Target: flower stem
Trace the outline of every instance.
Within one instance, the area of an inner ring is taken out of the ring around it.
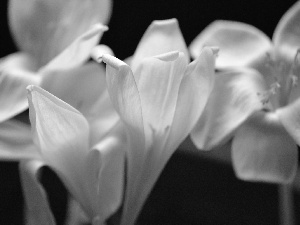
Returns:
[[[295,223],[294,207],[293,196],[293,189],[292,185],[279,185],[278,189],[279,199],[279,215],[280,225],[294,225]]]

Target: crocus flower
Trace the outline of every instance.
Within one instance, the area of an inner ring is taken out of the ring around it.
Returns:
[[[300,142],[299,122],[300,106],[300,90],[297,82],[299,74],[299,55],[300,39],[299,35],[300,17],[300,2],[298,2],[285,13],[275,30],[272,41],[262,32],[250,25],[238,22],[226,21],[217,21],[208,26],[191,44],[190,49],[193,56],[197,56],[203,46],[219,46],[220,50],[216,65],[220,72],[217,76],[215,85],[206,108],[195,129],[192,133],[192,138],[197,147],[201,149],[210,149],[227,141],[234,136],[232,144],[232,158],[235,171],[239,178],[247,180],[263,181],[283,183],[291,182],[296,174],[298,158],[297,146]]]
[[[148,29],[141,40],[135,53],[130,62],[130,66],[115,57],[108,55],[94,55],[98,60],[102,60],[107,64],[106,75],[108,90],[113,103],[127,129],[128,146],[127,151],[127,174],[125,195],[121,218],[121,224],[126,225],[134,224],[146,199],[167,162],[182,141],[186,138],[200,116],[212,88],[214,77],[214,51],[210,48],[204,49],[198,58],[190,64],[186,46],[176,19],[161,21],[154,21]]]
[[[74,108],[43,89],[35,86],[29,86],[28,91],[29,109],[33,138],[36,148],[36,152],[35,159],[21,161],[21,174],[25,197],[28,210],[30,224],[55,224],[47,202],[43,188],[39,183],[37,177],[40,168],[44,165],[50,166],[58,175],[64,183],[72,195],[80,204],[91,222],[96,225],[105,224],[105,220],[113,214],[119,207],[122,202],[124,174],[124,160],[125,160],[123,148],[124,136],[119,123],[114,127],[109,134],[96,143],[92,143],[90,128],[88,122],[82,114]]]
[[[98,42],[107,27],[102,24],[107,22],[110,16],[111,8],[111,0],[105,0],[80,1],[76,0],[56,1],[48,0],[39,1],[31,0],[10,0],[8,9],[9,17],[9,25],[20,52],[15,53],[3,58],[0,63],[0,122],[7,120],[27,109],[26,88],[29,84],[33,84],[47,87],[54,79],[48,78],[53,73],[63,75],[55,77],[55,80],[61,79],[61,82],[67,82],[63,74],[69,70],[82,65],[89,57],[90,51]],[[44,77],[47,81],[47,84],[43,81]],[[85,70],[90,70],[87,66]],[[80,72],[88,72],[84,70]]]

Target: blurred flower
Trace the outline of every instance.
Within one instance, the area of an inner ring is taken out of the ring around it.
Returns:
[[[161,21],[154,21],[148,29],[141,40],[130,62],[131,67],[113,56],[94,53],[93,57],[99,61],[103,60],[106,64],[106,75],[108,90],[112,101],[127,129],[128,144],[127,153],[127,176],[124,203],[121,213],[121,224],[126,225],[134,224],[150,192],[167,162],[183,140],[188,136],[202,112],[212,88],[214,79],[214,51],[209,48],[205,48],[197,59],[190,64],[186,46],[176,19]]]
[[[221,48],[216,64],[219,73],[216,77],[216,82],[206,108],[191,136],[197,147],[201,149],[211,149],[217,145],[224,143],[234,136],[232,144],[232,158],[235,171],[238,177],[246,180],[263,181],[283,183],[292,181],[296,173],[298,160],[298,154],[297,145],[300,145],[299,119],[300,111],[300,90],[297,82],[299,75],[299,58],[300,38],[299,34],[300,16],[300,2],[298,2],[285,13],[276,28],[273,37],[273,42],[263,33],[253,26],[237,22],[225,21],[217,21],[208,26],[192,43],[190,47],[191,53],[195,58],[204,46],[217,46]]]
[[[28,92],[30,119],[32,127],[32,131],[34,142],[36,146],[36,160],[23,160],[20,166],[20,170],[29,217],[30,224],[55,224],[51,213],[42,187],[39,183],[37,178],[39,170],[43,165],[47,165],[55,171],[64,183],[74,198],[79,202],[87,216],[95,225],[102,224],[118,209],[122,201],[124,176],[124,162],[125,160],[123,148],[125,138],[121,128],[121,123],[119,123],[104,137],[95,143],[91,143],[91,135],[89,123],[81,113],[71,106],[42,89],[35,86],[28,86]]]
[[[55,80],[68,81],[64,77],[68,70],[76,68],[86,62],[89,57],[90,51],[99,41],[102,35],[108,28],[100,23],[106,23],[110,17],[111,7],[111,0],[93,0],[89,1],[69,0],[63,1],[53,0],[43,0],[39,1],[31,0],[10,0],[8,9],[9,15],[9,24],[14,38],[21,51],[10,55],[4,58],[0,62],[0,122],[7,120],[27,109],[26,88],[29,84],[33,84],[47,87],[54,79],[51,78],[52,73],[61,73]],[[47,79],[47,84],[42,80]],[[90,70],[87,65],[86,70]]]

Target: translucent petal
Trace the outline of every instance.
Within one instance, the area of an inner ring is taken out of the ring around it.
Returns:
[[[36,144],[40,147],[42,156],[45,162],[54,169],[69,189],[72,194],[78,198],[83,202],[84,200],[80,199],[84,197],[81,192],[84,190],[81,180],[83,176],[84,166],[84,160],[87,156],[89,149],[89,128],[88,123],[84,117],[74,108],[42,89],[35,86],[29,86],[28,90],[29,108],[30,118],[34,140]]]
[[[295,143],[281,124],[277,114],[271,113],[258,112],[248,119],[237,131],[232,144],[232,158],[234,167],[236,174],[240,179],[254,181],[260,181],[280,183],[286,183],[292,181],[296,174],[298,162],[298,151]]]
[[[146,143],[143,122],[141,103],[140,97],[134,77],[131,70],[128,65],[114,57],[107,55],[103,55],[103,60],[107,65],[107,75],[106,73],[108,90],[113,103],[128,131],[129,142],[129,146],[127,146],[127,175],[125,197],[124,202],[122,224],[133,224],[140,209],[140,205],[135,204],[139,197],[140,193],[138,186],[141,174],[144,168],[144,164],[146,157]]]
[[[121,205],[123,198],[124,189],[125,173],[125,162],[126,140],[126,133],[123,127],[121,125],[121,129],[117,128],[106,137],[100,142],[96,145],[90,153],[87,163],[87,177],[90,176],[91,184],[95,186],[97,192],[93,199],[98,205],[96,214],[103,223],[113,214],[118,210]]]
[[[219,47],[220,51],[216,63],[217,68],[222,68],[230,66],[243,66],[248,65],[255,61],[270,50],[272,46],[270,39],[262,32],[256,28],[250,25],[238,22],[217,20],[204,29],[192,42],[189,48],[191,53],[192,57],[196,58],[200,53],[204,46],[215,46]]]
[[[67,0],[63,1],[57,0],[13,0],[9,2],[9,24],[15,39],[21,50],[31,54],[36,60],[39,67],[46,64],[68,46],[76,38],[87,30],[92,25],[100,22],[105,24],[110,17],[112,2],[111,0],[93,0],[89,1],[75,0]]]
[[[82,66],[67,70],[55,70],[48,73],[44,76],[41,83],[41,87],[53,94],[74,107],[82,113],[86,117],[89,122],[91,131],[91,145],[102,138],[116,123],[120,119],[113,107],[107,91],[106,85],[105,70],[103,66],[95,63],[88,63]]]
[[[42,185],[40,184],[39,179],[41,170],[44,165],[44,163],[40,161],[30,160],[31,161],[24,160],[19,164],[19,168],[24,197],[25,203],[26,220],[26,224],[35,225],[45,224],[46,225],[54,225],[56,224],[49,205],[46,193]]]
[[[283,54],[291,60],[293,59],[296,53],[297,49],[299,49],[300,43],[300,32],[299,28],[300,18],[300,2],[296,2],[283,16],[279,22],[275,30],[273,35],[273,39],[275,46],[280,52],[282,54]]]
[[[168,19],[170,20],[153,21],[151,25],[150,25],[141,39],[133,56],[131,63],[131,69],[135,72],[140,63],[144,58],[161,54],[173,51],[178,51],[183,52],[188,62],[189,60],[189,55],[187,47],[182,34],[179,27],[177,19]]]
[[[188,66],[180,86],[176,107],[176,110],[170,132],[166,149],[171,149],[169,150],[174,151],[178,146],[187,136],[191,131],[195,125],[203,111],[213,87],[215,78],[215,56],[213,52],[210,48],[205,47],[198,58],[190,64]]]
[[[264,81],[260,74],[253,70],[247,69],[236,69],[229,71],[216,74],[214,86],[204,111],[191,134],[192,141],[199,149],[208,150],[227,141],[231,136],[234,130],[238,127],[254,112],[263,108],[263,105],[258,94],[263,94],[265,89],[264,85]]]
[[[50,62],[40,69],[39,73],[46,73],[57,70],[68,69],[80,66],[88,59],[93,48],[95,47],[103,33],[105,31],[109,28],[101,24],[97,24],[93,26],[86,32],[73,41],[71,44],[52,60]]]
[[[7,120],[24,111],[28,108],[28,104],[26,96],[26,87],[31,84],[37,85],[41,79],[33,71],[34,67],[32,59],[28,55],[21,53],[16,53],[8,56],[1,61],[0,62],[0,122]]]
[[[298,100],[284,107],[280,108],[275,111],[278,116],[280,120],[280,121],[287,131],[296,142],[299,146],[300,144],[300,123],[299,119],[300,115],[300,99],[298,99]]]
[[[9,160],[9,161],[25,159],[41,159],[40,152],[34,144],[32,138],[31,130],[30,126],[21,122],[14,120],[9,120],[4,122],[0,126],[0,159],[3,160]]]
[[[163,130],[166,128],[171,126],[174,114],[178,95],[179,87],[187,65],[184,54],[177,52],[171,52],[166,54],[144,59],[140,64],[134,76],[137,84],[142,105],[144,122],[145,128],[157,130]]]

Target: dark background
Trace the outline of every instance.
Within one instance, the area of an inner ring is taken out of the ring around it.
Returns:
[[[178,150],[171,159],[158,182],[145,206],[140,219],[140,224],[250,224],[278,224],[278,207],[277,186],[268,184],[243,182],[236,179],[230,164],[204,157],[196,151],[187,150],[185,147]],[[277,23],[283,14],[295,1],[254,0],[250,1],[231,0],[227,1],[209,0],[187,0],[183,1],[167,0],[119,0],[114,2],[113,14],[109,24],[110,29],[103,37],[101,43],[109,45],[114,51],[118,58],[123,59],[132,55],[142,35],[152,20],[162,19],[177,18],[186,41],[188,45],[203,28],[216,19],[236,20],[254,25],[271,37]],[[17,163],[2,162],[0,166],[0,224],[11,224],[16,225],[21,224],[23,199],[18,176]],[[43,182],[51,194],[50,198],[58,220],[60,224],[65,213],[62,205],[66,202],[66,192],[52,172],[46,169],[46,174],[43,178]],[[2,0],[0,4],[0,25],[1,31],[0,58],[17,50],[8,29],[6,16],[7,1]],[[299,215],[299,198],[297,193],[295,200],[296,215]]]

